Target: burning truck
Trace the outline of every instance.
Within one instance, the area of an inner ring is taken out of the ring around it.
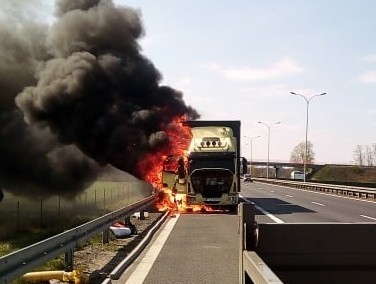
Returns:
[[[246,173],[247,169],[247,160],[240,157],[240,121],[185,121],[184,125],[190,128],[192,136],[186,155],[180,157],[172,156],[167,156],[164,162],[162,172],[162,179],[164,192],[169,192],[173,199],[173,202],[179,211],[196,211],[200,210],[211,211],[217,209],[228,209],[232,211],[236,211],[239,200],[239,193],[241,188],[240,175]]]

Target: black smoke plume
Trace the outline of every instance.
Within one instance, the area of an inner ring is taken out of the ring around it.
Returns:
[[[137,165],[147,154],[154,153],[170,143],[165,131],[173,120],[184,115],[189,119],[198,118],[197,112],[185,103],[181,93],[169,87],[160,85],[161,75],[152,63],[142,54],[138,41],[144,32],[139,11],[128,7],[116,6],[109,0],[60,0],[56,3],[56,20],[51,26],[29,19],[14,21],[9,14],[0,24],[0,126],[0,183],[5,189],[17,194],[47,196],[52,195],[73,196],[94,180],[102,166],[110,164],[137,177],[141,176]]]

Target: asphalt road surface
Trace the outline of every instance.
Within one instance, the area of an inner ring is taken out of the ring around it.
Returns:
[[[225,213],[223,214],[211,214],[213,213],[199,214],[182,214],[170,219],[160,231],[154,242],[132,266],[131,271],[132,275],[124,275],[119,281],[119,283],[142,283],[146,284],[169,283],[189,284],[198,283],[214,284],[223,283],[238,283],[238,244],[239,240],[238,229],[238,216]]]
[[[158,233],[154,240],[138,259],[119,281],[119,283],[142,283],[146,284],[169,283],[177,283],[181,284],[196,283],[216,284],[221,283],[238,283],[238,247],[239,243],[238,226],[238,216],[227,214],[182,214],[170,219]],[[260,223],[337,222],[345,223],[362,222],[376,222],[376,202],[347,197],[335,196],[328,194],[254,182],[242,182],[242,199],[254,202],[256,206],[256,221]]]
[[[256,217],[256,221],[261,223],[280,222],[284,223],[313,222],[338,222],[343,223],[366,222],[376,222],[376,203],[372,201],[368,200],[330,194],[267,184],[255,182],[251,183],[243,183],[242,188],[242,196],[248,200],[254,202],[258,209]],[[265,214],[270,212],[270,216]]]

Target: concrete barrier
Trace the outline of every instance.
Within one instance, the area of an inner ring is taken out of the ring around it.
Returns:
[[[376,275],[376,223],[285,223],[281,224],[271,223],[254,225],[254,216],[249,216],[253,210],[253,204],[242,204],[239,208],[241,239],[239,243],[240,267],[240,283],[279,283],[332,284],[357,283],[368,284],[375,283]],[[248,231],[251,226],[257,230],[256,234]],[[255,240],[253,236],[257,234],[257,240],[252,249],[252,244]],[[260,271],[259,267],[264,267]]]

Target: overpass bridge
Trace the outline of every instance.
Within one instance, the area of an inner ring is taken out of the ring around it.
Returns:
[[[269,165],[270,167],[283,168],[281,167],[290,168],[303,168],[303,164],[301,163],[289,162],[269,161]],[[255,161],[249,162],[248,160],[248,165],[257,166],[262,166],[267,167],[268,163],[267,161]],[[307,165],[306,163],[307,168],[321,168],[327,164],[312,164],[308,163]]]
[[[266,169],[269,163],[269,175],[276,178],[290,178],[290,173],[294,170],[298,170],[303,171],[304,164],[300,163],[288,162],[272,161],[266,162],[268,161],[253,161],[247,163],[252,172],[254,176],[262,177],[266,176]],[[309,173],[315,173],[323,167],[327,164],[306,164],[308,174]],[[265,168],[265,170],[260,170],[260,168]]]

